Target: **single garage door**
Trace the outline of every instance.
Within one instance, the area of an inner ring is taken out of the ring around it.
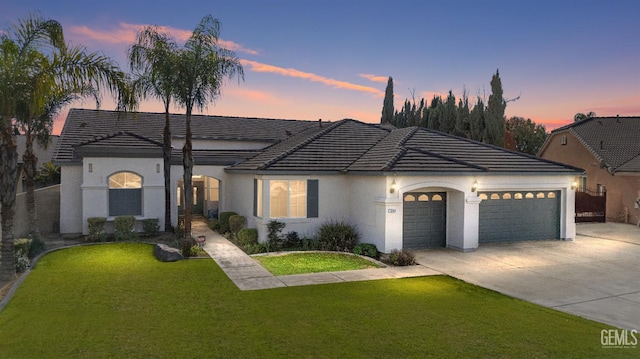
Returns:
[[[508,192],[483,192],[478,194],[482,200],[479,211],[479,242],[483,243],[507,241],[536,240],[541,239],[559,239],[560,225],[560,191],[510,191]]]
[[[444,247],[446,244],[446,192],[411,192],[404,194],[403,201],[403,248],[410,249],[438,247]]]

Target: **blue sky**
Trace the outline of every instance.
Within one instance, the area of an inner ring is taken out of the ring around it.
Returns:
[[[165,26],[176,37],[184,36],[208,13],[222,22],[221,38],[244,61],[245,82],[231,81],[224,86],[221,97],[204,112],[210,114],[280,118],[335,120],[353,118],[368,122],[379,122],[387,76],[394,77],[396,106],[414,94],[417,99],[453,91],[459,97],[465,88],[471,99],[489,96],[491,75],[499,68],[506,98],[521,98],[507,105],[506,116],[521,116],[546,125],[550,129],[571,122],[575,113],[593,111],[602,116],[640,115],[640,2],[636,1],[455,1],[266,1],[119,1],[106,2],[3,0],[0,20],[2,28],[35,10],[62,23],[67,40],[113,57],[126,70],[125,51],[140,25],[154,24]],[[145,111],[163,111],[159,104],[149,101],[140,108]],[[74,106],[91,108],[95,105],[87,101]]]

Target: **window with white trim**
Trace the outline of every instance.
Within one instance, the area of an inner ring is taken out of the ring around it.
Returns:
[[[120,172],[114,174],[109,177],[109,216],[134,215],[142,215],[142,177],[132,172]]]
[[[270,218],[318,218],[318,180],[270,180],[254,179],[254,216],[259,217],[267,216]],[[268,213],[264,212],[268,209],[263,206],[263,197],[267,196],[269,200]],[[263,190],[268,192],[263,196]]]

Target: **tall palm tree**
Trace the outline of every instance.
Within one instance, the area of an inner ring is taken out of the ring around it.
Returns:
[[[165,113],[165,123],[163,133],[164,186],[165,192],[165,231],[169,232],[171,228],[171,202],[170,163],[172,143],[170,124],[170,107],[173,96],[175,83],[177,79],[176,59],[178,46],[174,41],[164,33],[160,33],[156,26],[147,26],[137,34],[136,41],[127,51],[131,69],[136,77],[135,82],[138,93],[143,97],[150,95],[159,99],[163,102]]]
[[[190,240],[193,197],[193,186],[192,181],[193,165],[191,119],[194,106],[201,111],[211,102],[218,98],[221,94],[220,90],[225,78],[232,78],[237,75],[239,81],[244,79],[243,68],[234,52],[219,46],[218,42],[220,30],[220,22],[208,14],[202,19],[186,42],[183,48],[178,51],[178,76],[175,89],[175,97],[178,104],[185,108],[186,118],[186,126],[185,141],[183,149],[184,189],[185,208],[184,213],[184,242]]]
[[[15,277],[15,261],[13,251],[13,222],[17,181],[17,154],[14,135],[15,126],[29,128],[31,132],[30,141],[36,138],[44,138],[50,134],[52,116],[64,105],[74,98],[94,95],[98,101],[98,89],[105,88],[112,93],[117,95],[119,108],[126,110],[133,102],[125,74],[119,70],[112,60],[98,53],[87,53],[83,47],[78,46],[68,47],[65,43],[61,25],[57,21],[45,19],[37,13],[19,22],[1,35],[0,54],[0,150],[0,196],[2,223],[2,245],[0,253],[0,281],[10,280]],[[36,165],[32,153],[27,153],[28,166]]]

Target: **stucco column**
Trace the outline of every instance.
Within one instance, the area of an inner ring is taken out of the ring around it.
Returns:
[[[384,244],[383,248],[379,248],[380,251],[387,253],[394,249],[401,249],[403,241],[402,234],[402,220],[403,216],[402,209],[402,199],[395,197],[388,197],[384,198],[376,198],[376,210],[378,213],[377,217],[380,216],[384,225]]]
[[[468,194],[465,200],[464,217],[464,237],[462,251],[474,251],[478,246],[479,242],[479,205],[482,200],[477,196],[477,192]]]

